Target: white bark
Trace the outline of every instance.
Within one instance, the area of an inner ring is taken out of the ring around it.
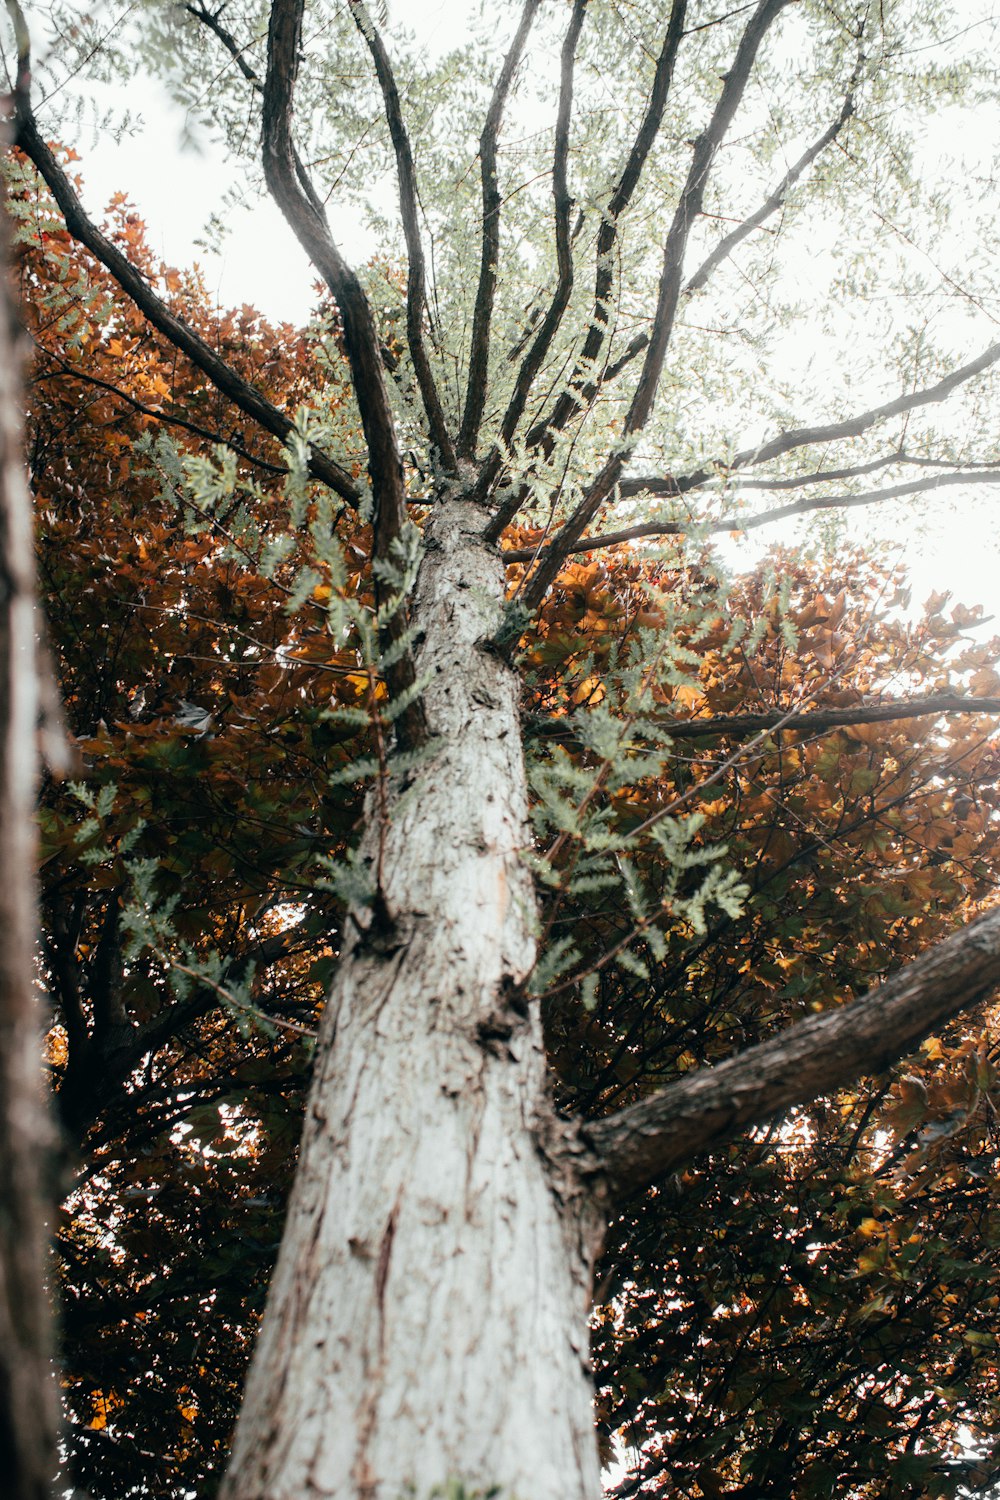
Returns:
[[[301,1500],[304,1496],[370,1500],[428,1500],[450,1482],[520,1500],[595,1500],[600,1490],[588,1371],[590,1245],[570,1193],[560,1189],[542,1158],[534,1133],[548,1112],[539,1016],[514,991],[533,963],[534,892],[519,852],[528,840],[515,674],[483,644],[497,625],[503,584],[500,560],[481,542],[482,513],[470,504],[448,503],[434,511],[413,603],[413,619],[422,632],[418,670],[434,674],[424,703],[438,753],[384,831],[383,871],[390,922],[370,924],[344,955],[323,1029],[290,1215],[223,1493],[227,1500]],[[379,831],[373,826],[365,848],[374,861]]]

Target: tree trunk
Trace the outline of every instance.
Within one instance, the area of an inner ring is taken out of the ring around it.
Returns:
[[[385,909],[363,914],[345,951],[323,1025],[292,1203],[224,1491],[225,1500],[426,1499],[452,1485],[520,1500],[594,1500],[601,1492],[587,1370],[590,1273],[596,1226],[585,1224],[571,1190],[547,1164],[537,1138],[549,1117],[539,1014],[517,989],[533,965],[535,908],[531,879],[519,852],[529,841],[515,674],[486,643],[498,624],[504,577],[498,557],[481,539],[484,516],[477,506],[448,501],[434,509],[412,607],[434,757],[404,786],[392,787],[387,821],[374,805],[364,852],[374,870],[381,863]]]
[[[8,289],[6,223],[0,204],[0,871],[0,1162],[0,1489],[9,1500],[46,1500],[56,1468],[56,1409],[49,1311],[43,1278],[48,1244],[48,1199],[53,1137],[42,1090],[40,1021],[35,968],[37,929],[34,820],[39,706],[31,503],[23,471],[20,359]]]

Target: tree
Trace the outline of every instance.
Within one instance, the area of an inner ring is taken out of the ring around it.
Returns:
[[[339,809],[319,767],[351,759],[315,716],[332,684],[338,705],[354,704],[358,675],[312,618],[275,610],[282,580],[262,578],[256,553],[221,555],[189,503],[162,491],[155,469],[129,456],[153,421],[142,407],[159,382],[172,387],[174,423],[190,459],[212,447],[193,430],[201,396],[122,306],[114,310],[114,284],[73,247],[35,184],[10,201],[19,221],[21,304],[36,347],[27,436],[43,530],[42,574],[53,649],[93,798],[115,789],[103,835],[119,840],[140,814],[147,823],[136,849],[158,861],[158,886],[180,900],[173,925],[201,956],[218,949],[231,976],[256,956],[255,1005],[221,1014],[210,986],[172,998],[160,949],[107,961],[128,904],[127,858],[97,859],[95,829],[81,841],[78,796],[51,783],[43,800],[45,945],[58,1017],[49,1045],[61,1118],[86,1151],[87,1173],[60,1224],[65,1399],[73,1422],[64,1437],[73,1481],[107,1498],[159,1483],[169,1495],[211,1483],[228,1436],[277,1238],[304,1082],[304,1047],[326,962],[303,964],[301,949],[338,942],[336,903],[304,879],[308,854],[340,847],[361,809],[352,785]],[[725,1004],[752,960],[755,990],[777,1019],[838,998],[857,978],[926,945],[992,878],[990,827],[966,827],[993,792],[990,740],[957,720],[924,742],[910,720],[837,732],[835,716],[884,679],[921,674],[940,698],[975,673],[977,691],[990,690],[994,643],[962,646],[960,626],[937,612],[908,627],[885,605],[898,583],[875,566],[841,554],[821,570],[783,558],[796,651],[770,626],[749,664],[719,651],[731,627],[720,622],[695,647],[698,675],[671,700],[693,732],[723,734],[727,710],[753,702],[766,711],[797,673],[796,695],[846,641],[837,631],[848,614],[869,620],[868,647],[822,697],[834,724],[782,752],[744,757],[742,797],[721,803],[711,788],[691,807],[707,816],[704,846],[727,842],[741,868],[760,863],[758,888],[741,922],[725,924],[695,961],[698,986],[682,1037],[661,1033],[634,980],[605,969],[592,1014],[568,990],[548,1006],[547,1041],[565,1107],[592,1110],[684,1066],[684,1052],[719,1056],[751,1038],[752,1004]],[[676,602],[697,587],[696,577],[613,552],[605,565],[570,563],[543,609],[538,638],[522,666],[535,677],[524,706],[528,733],[539,751],[583,755],[570,716],[608,675],[652,584]],[[278,366],[271,332],[250,314],[213,318],[194,279],[186,291],[185,318],[237,359],[297,372],[308,346],[287,340]],[[597,1375],[637,1387],[619,1268],[632,1247],[657,1233],[657,1201],[643,1200],[640,1223],[611,1247],[598,1279],[615,1290],[615,1339],[600,1344]],[[807,975],[774,962],[776,898],[799,921],[798,944],[828,953],[825,966]],[[177,279],[148,256],[135,215],[118,203],[111,226],[150,279]],[[682,1212],[693,1246],[716,1230],[712,1197],[701,1205],[692,1179]],[[836,845],[806,839],[802,810],[841,803]],[[733,595],[729,618],[759,618],[768,597],[767,569]],[[952,1224],[917,1206],[904,1242],[937,1235],[955,1260]],[[886,1215],[886,1190],[859,1166],[841,1206],[858,1220],[869,1189]],[[260,942],[257,911],[293,900],[300,920]],[[756,1210],[762,1200],[760,1161],[738,1188],[715,1161],[711,1177]],[[962,1419],[979,1430],[988,1365],[980,1359]],[[178,700],[213,708],[211,734],[176,721]],[[798,1168],[790,1182],[764,1181],[786,1203],[806,1202]],[[965,1275],[938,1265],[935,1286],[965,1298]],[[620,935],[614,911],[603,910],[596,956]],[[648,792],[667,801],[683,790],[665,767]],[[736,1427],[741,1462],[771,1450]],[[817,1173],[835,1171],[834,1135],[827,1124]],[[875,901],[870,889],[891,859],[899,879]],[[720,1404],[700,1419],[715,1444],[727,1414]],[[721,1361],[731,1368],[739,1353],[716,1318]],[[905,1354],[926,1364],[928,1323],[912,1319],[921,1347]],[[950,1320],[949,1340],[979,1329],[968,1313]],[[890,1112],[870,1110],[869,1135],[895,1128]],[[930,1079],[931,1093],[953,1108],[955,1082]],[[637,1336],[649,1340],[648,1298],[636,1299]],[[253,848],[226,830],[236,806]],[[878,1408],[880,1466],[893,1431]],[[822,1346],[827,1387],[837,1369],[829,1336]],[[740,715],[725,738],[734,749],[749,726]],[[300,831],[320,803],[324,813],[308,839]],[[872,1444],[868,1426],[853,1422],[857,1445]],[[876,836],[883,819],[893,819],[892,842]],[[963,834],[950,812],[964,796]],[[841,1250],[851,1270],[854,1229]],[[679,942],[666,971],[685,962]]]
[[[52,1134],[38,1071],[41,1030],[33,957],[37,923],[33,813],[37,767],[36,739],[44,696],[36,637],[36,608],[31,505],[21,461],[21,352],[13,311],[4,238],[0,243],[0,665],[0,852],[7,877],[0,902],[4,939],[0,953],[0,1189],[4,1209],[0,1222],[0,1459],[13,1500],[38,1500],[47,1494],[54,1460],[57,1421],[50,1366],[52,1350],[50,1315],[42,1273],[50,1207],[46,1176]],[[51,762],[59,763],[61,746],[49,713]]]
[[[1000,345],[968,359],[933,349],[924,329],[899,334],[900,393],[859,408],[834,390],[808,426],[773,373],[743,395],[742,428],[766,418],[775,434],[740,445],[720,399],[747,358],[724,343],[750,315],[733,311],[733,254],[748,254],[751,280],[779,300],[754,238],[777,220],[843,211],[855,252],[869,248],[858,206],[880,147],[873,220],[907,242],[920,191],[904,177],[907,114],[962,86],[959,70],[900,75],[908,47],[942,43],[948,8],[879,7],[879,15],[771,0],[718,17],[676,0],[666,17],[575,2],[552,17],[528,0],[488,86],[473,69],[461,101],[484,120],[479,146],[482,210],[474,248],[459,226],[467,209],[466,123],[435,104],[443,76],[408,59],[405,107],[380,27],[360,2],[322,20],[322,44],[303,37],[301,0],[274,0],[265,14],[152,8],[141,41],[185,93],[224,65],[215,97],[223,127],[259,111],[264,178],[332,295],[338,325],[323,330],[349,366],[351,412],[321,384],[296,418],[188,319],[179,287],[152,285],[133,255],[91,221],[32,112],[25,20],[12,0],[18,43],[17,142],[52,194],[66,228],[228,407],[208,427],[243,465],[277,462],[256,429],[283,443],[285,529],[264,512],[263,487],[232,459],[174,469],[162,443],[150,461],[222,552],[259,542],[264,572],[289,567],[290,604],[323,603],[332,635],[369,691],[325,722],[370,736],[370,767],[353,746],[342,776],[373,779],[359,847],[331,861],[332,893],[346,910],[317,1050],[295,1189],[224,1491],[229,1496],[464,1492],[594,1496],[599,1486],[587,1364],[591,1269],[603,1239],[644,1189],[681,1175],[746,1131],[889,1064],[994,991],[1000,923],[989,911],[933,946],[933,874],[906,868],[880,915],[905,963],[889,976],[863,940],[838,959],[854,1001],[792,1022],[732,984],[734,1015],[708,1045],[616,1092],[601,1070],[621,1068],[637,1007],[661,1031],[674,986],[752,896],[740,868],[687,812],[715,786],[740,796],[740,767],[765,746],[783,778],[811,732],[997,707],[985,659],[973,692],[892,696],[876,671],[842,702],[845,597],[800,607],[817,639],[803,671],[784,661],[761,705],[752,650],[795,639],[787,589],[760,601],[752,624],[725,628],[719,585],[691,560],[635,582],[645,598],[595,670],[587,665],[534,772],[535,832],[531,833],[517,652],[565,651],[546,619],[599,597],[593,565],[567,575],[567,560],[620,542],[754,527],[783,513],[866,505],[999,477],[962,422],[944,434],[925,416],[958,394],[978,413]],[[357,142],[373,99],[397,180],[406,259],[402,274],[357,276],[339,253],[316,181],[322,142],[295,147],[291,113]],[[161,872],[170,859],[138,858],[135,825],[108,829],[115,800],[90,793],[94,863],[130,862],[132,947],[177,970],[177,927]],[[541,1006],[565,1020],[566,995],[609,1027],[588,1106],[554,1110],[542,1041]],[[540,82],[529,66],[529,39],[560,52],[552,113],[509,175],[501,125],[515,85]],[[855,784],[882,819],[870,840],[882,867],[905,863],[906,834],[870,794],[880,778],[911,775],[890,753]],[[372,69],[331,127],[321,108],[350,35]],[[368,567],[360,587],[337,535],[340,504],[371,521]],[[190,983],[249,1007],[239,975],[181,949]],[[823,99],[831,123],[770,184],[771,156]],[[709,640],[708,678],[729,680],[725,719],[671,712],[705,701],[694,643]],[[778,1439],[790,1469],[804,1451],[814,1493],[826,1482],[806,1414]],[[949,790],[933,837],[971,853],[990,816],[964,833]],[[723,325],[683,328],[679,310],[715,287]],[[730,755],[683,758],[677,746],[699,735],[737,737]],[[692,1472],[703,1495],[733,1482],[727,1453]],[[605,81],[639,78],[634,108],[600,109]],[[821,900],[798,964],[812,969],[832,913]],[[762,865],[796,857],[780,824],[758,843]],[[752,91],[782,76],[782,108],[766,119]],[[93,43],[86,26],[60,34],[64,64]],[[747,513],[746,495],[788,490],[789,503]],[[176,418],[154,381],[146,414]],[[881,257],[886,278],[911,272],[905,255]],[[412,142],[419,124],[424,168],[418,189]],[[726,143],[743,138],[747,156],[728,167]],[[497,551],[516,520],[537,528]],[[839,838],[844,791],[826,805]],[[770,1471],[771,1493],[790,1493],[788,1473]],[[720,404],[694,437],[699,402]],[[853,648],[863,652],[867,625],[852,617]],[[654,267],[647,222],[663,226]],[[526,565],[508,598],[505,568]],[[789,957],[775,931],[773,963]]]

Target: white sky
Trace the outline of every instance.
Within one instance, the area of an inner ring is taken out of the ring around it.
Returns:
[[[272,318],[303,322],[312,308],[314,273],[278,211],[266,200],[231,216],[232,230],[219,255],[194,248],[211,213],[217,209],[231,178],[221,149],[205,146],[199,151],[182,145],[184,120],[159,87],[145,78],[101,95],[98,101],[141,114],[145,127],[117,144],[108,139],[79,141],[85,201],[92,212],[100,210],[114,192],[126,190],[147,223],[151,245],[168,263],[183,266],[199,261],[211,292],[225,305],[250,302]],[[922,601],[933,589],[950,588],[965,603],[982,603],[1000,616],[1000,490],[984,487],[983,497],[973,504],[929,500],[927,515],[932,518],[924,535],[901,537],[899,547],[912,572],[915,600]],[[393,0],[389,12],[424,31],[427,49],[434,52],[451,43],[478,0]],[[949,130],[947,116],[936,117],[932,139],[936,156],[954,156],[958,173],[970,159],[980,166],[994,159],[1000,140],[1000,125],[986,111],[974,136],[964,118]],[[335,220],[339,244],[353,262],[366,259],[375,243],[356,220],[342,214]],[[796,530],[773,527],[759,531],[752,547],[755,554],[775,540],[792,540]],[[870,512],[851,520],[861,537],[875,530],[895,540]],[[990,0],[959,0],[955,8],[962,16],[991,13]],[[730,559],[736,566],[752,561],[741,543],[741,552]]]
[[[169,264],[184,268],[198,261],[213,293],[224,306],[249,302],[273,319],[304,323],[314,304],[315,273],[277,208],[264,197],[249,211],[237,211],[220,255],[195,248],[212,212],[217,209],[233,178],[222,149],[206,145],[200,150],[184,144],[184,119],[160,85],[147,79],[135,79],[127,86],[97,91],[100,103],[141,115],[144,128],[115,142],[106,138],[76,146],[83,160],[74,167],[83,177],[85,202],[92,213],[101,209],[117,191],[127,192],[147,224],[150,246]],[[355,260],[366,257],[373,247],[359,225],[342,247]]]

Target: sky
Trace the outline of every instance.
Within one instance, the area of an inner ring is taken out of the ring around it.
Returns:
[[[232,230],[218,255],[195,248],[210,214],[218,205],[231,179],[221,149],[203,140],[199,150],[184,144],[184,120],[159,86],[139,77],[127,85],[98,91],[98,103],[137,112],[144,127],[116,143],[107,137],[79,142],[85,201],[92,212],[101,208],[115,191],[126,190],[146,221],[151,244],[169,264],[183,266],[198,260],[211,292],[224,304],[251,303],[272,318],[304,322],[312,307],[314,274],[277,209],[266,199],[231,216]],[[930,502],[925,533],[901,535],[871,514],[851,519],[855,535],[885,540],[908,562],[917,603],[934,590],[948,588],[965,603],[984,603],[988,614],[1000,614],[1000,491],[975,502]],[[1000,123],[985,109],[971,132],[968,117],[938,117],[926,145],[938,165],[953,161],[956,174],[990,166],[1000,152]],[[389,39],[394,18],[420,29],[422,44],[433,53],[450,44],[476,0],[390,0]],[[356,219],[342,214],[337,221],[338,241],[354,264],[372,254],[375,242]],[[792,541],[803,529],[772,527],[760,531],[751,546],[741,542],[739,553],[727,548],[730,565],[748,565],[774,540]],[[962,19],[1000,14],[989,0],[960,0]]]
[[[198,148],[185,142],[183,117],[158,83],[136,78],[126,86],[95,90],[100,104],[137,112],[142,118],[142,128],[116,142],[107,137],[78,147],[82,160],[76,167],[83,177],[85,201],[91,213],[103,207],[115,192],[126,191],[146,221],[150,245],[169,264],[184,268],[196,260],[205,274],[208,287],[224,306],[250,302],[271,318],[299,323],[306,321],[313,306],[315,273],[277,208],[266,198],[232,216],[232,230],[219,253],[207,253],[197,247],[209,218],[232,181],[222,149],[204,141]],[[358,223],[343,248],[355,262],[372,252],[370,238]]]

